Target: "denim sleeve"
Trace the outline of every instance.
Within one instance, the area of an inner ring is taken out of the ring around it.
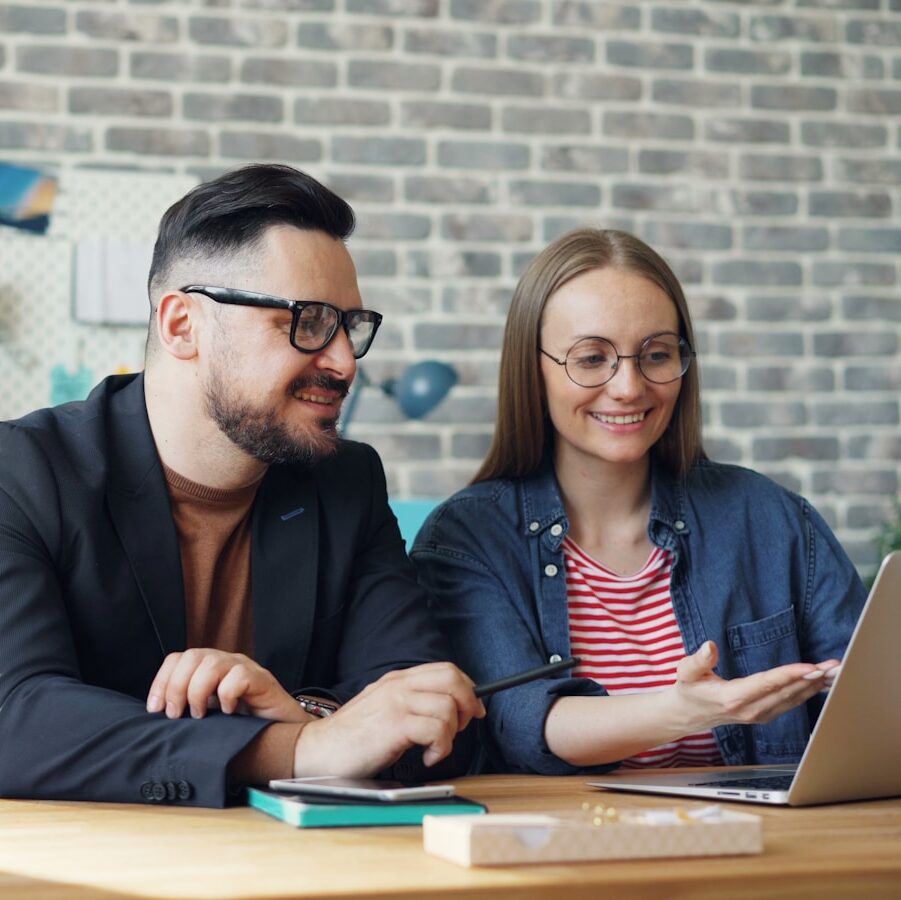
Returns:
[[[420,579],[431,594],[439,622],[451,640],[457,662],[478,684],[548,663],[547,648],[543,646],[535,599],[528,585],[527,573],[517,571],[509,547],[503,562],[491,566],[484,560],[501,551],[494,533],[490,549],[474,542],[477,536],[468,530],[435,526],[434,516],[418,537],[411,553]],[[482,733],[491,768],[500,771],[557,775],[607,772],[616,765],[581,768],[573,767],[549,751],[544,735],[544,724],[553,702],[562,695],[605,695],[604,689],[589,679],[558,678],[540,680],[502,691],[486,699],[487,716]]]

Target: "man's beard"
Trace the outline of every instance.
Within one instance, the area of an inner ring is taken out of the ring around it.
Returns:
[[[237,396],[222,374],[224,365],[212,371],[206,387],[206,409],[221,431],[240,449],[265,464],[311,464],[331,454],[336,450],[338,441],[337,416],[320,418],[312,426],[290,430],[284,422],[277,421],[275,411],[258,407]],[[293,399],[301,389],[316,387],[340,392],[346,396],[349,386],[346,381],[321,374],[314,374],[296,379],[287,392]]]

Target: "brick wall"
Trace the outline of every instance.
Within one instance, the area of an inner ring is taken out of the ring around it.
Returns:
[[[396,495],[444,495],[467,481],[487,446],[493,418],[498,349],[509,292],[527,260],[547,241],[583,221],[633,230],[662,251],[685,282],[699,332],[708,447],[715,458],[752,465],[812,498],[864,570],[873,564],[872,534],[899,490],[901,467],[898,258],[901,250],[901,0],[749,0],[745,2],[580,2],[576,0],[134,0],[24,0],[0,4],[0,157],[55,169],[127,167],[205,176],[251,160],[288,160],[320,177],[353,202],[361,222],[352,246],[368,302],[389,317],[365,369],[374,380],[395,375],[409,362],[430,357],[453,362],[462,379],[447,401],[424,422],[406,423],[391,400],[367,389],[350,432],[380,448]]]

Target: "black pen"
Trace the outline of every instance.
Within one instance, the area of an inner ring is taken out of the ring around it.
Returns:
[[[556,662],[544,665],[493,681],[478,685],[473,688],[475,696],[480,698],[508,688],[573,668],[581,661],[578,657],[570,657]]]

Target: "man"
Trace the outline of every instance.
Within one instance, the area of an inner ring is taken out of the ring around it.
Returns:
[[[0,429],[0,796],[222,806],[240,784],[313,774],[374,775],[396,764],[394,773],[413,778],[437,773],[430,767],[446,758],[459,775],[460,760],[448,759],[455,734],[485,712],[468,678],[446,660],[447,650],[430,619],[389,508],[382,466],[371,447],[337,439],[336,424],[342,401],[381,321],[380,314],[362,308],[353,264],[343,242],[355,224],[350,207],[312,178],[287,166],[248,166],[195,188],[163,216],[148,281],[152,309],[144,374],[108,378],[84,401],[31,414]]]

